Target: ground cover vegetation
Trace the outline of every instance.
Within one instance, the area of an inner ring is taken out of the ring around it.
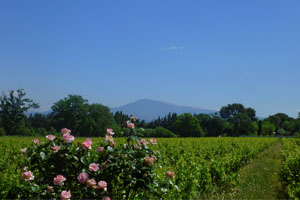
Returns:
[[[291,138],[289,139],[284,138],[283,140],[282,138],[282,154],[281,152],[282,162],[281,179],[284,185],[287,189],[287,193],[289,197],[295,199],[299,199],[300,197],[300,140]]]
[[[3,93],[0,99],[0,136],[8,135],[31,136],[45,136],[50,132],[54,133],[59,132],[62,128],[67,127],[72,130],[73,136],[92,137],[105,136],[107,128],[113,128],[115,133],[115,137],[123,136],[129,132],[126,122],[129,116],[121,112],[111,113],[108,107],[101,104],[89,104],[88,101],[79,95],[70,95],[54,103],[49,113],[40,113],[28,114],[27,110],[40,107],[32,99],[26,98],[26,94],[22,88],[17,90],[10,90],[7,95]],[[187,113],[180,115],[174,113],[170,113],[164,117],[159,117],[153,121],[147,122],[137,119],[136,123],[140,129],[139,132],[145,137],[192,137],[241,136],[297,136],[300,132],[300,116],[295,119],[283,113],[278,113],[261,120],[256,117],[256,111],[252,108],[247,108],[238,103],[233,103],[222,107],[220,111],[213,114],[191,114]]]
[[[229,137],[215,138],[180,138],[136,139],[114,138],[108,136],[88,139],[84,138],[74,138],[68,133],[54,135],[50,134],[45,137],[0,137],[1,154],[0,165],[0,184],[1,198],[29,198],[68,199],[69,194],[73,198],[102,198],[123,199],[153,199],[162,198],[166,199],[183,198],[196,198],[203,194],[212,192],[217,189],[221,191],[237,185],[240,179],[240,169],[248,163],[251,159],[256,157],[259,153],[274,143],[278,142],[278,138],[233,138]]]

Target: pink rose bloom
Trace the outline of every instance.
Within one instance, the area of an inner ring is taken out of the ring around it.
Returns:
[[[142,145],[146,146],[147,145],[147,141],[145,139],[141,139],[138,141],[139,145]]]
[[[99,164],[98,164],[93,163],[89,165],[89,170],[93,172],[95,172],[99,170]]]
[[[105,200],[111,200],[109,196],[105,196],[104,199]]]
[[[37,144],[39,143],[39,139],[34,139],[34,143]]]
[[[53,146],[55,147],[51,147],[54,153],[58,152],[59,151],[61,147],[59,146]]]
[[[95,180],[93,179],[88,179],[90,180],[86,180],[88,181],[86,182],[88,187],[93,188],[95,189],[97,186],[97,184]]]
[[[110,135],[114,135],[113,129],[109,128],[107,130],[107,134]]]
[[[56,137],[54,135],[50,134],[51,135],[47,135],[46,137],[49,141],[53,141]]]
[[[97,150],[97,152],[101,152],[104,151],[104,147],[98,147]]]
[[[98,189],[104,189],[106,192],[107,188],[107,183],[104,181],[99,181],[98,184]]]
[[[86,141],[85,140],[82,144],[83,149],[87,149],[85,150],[91,149],[92,142],[90,138],[87,138]]]
[[[175,173],[171,171],[167,171],[166,174],[167,177],[169,178],[173,178],[175,175]]]
[[[28,148],[24,148],[20,149],[22,153],[25,153],[27,149]]]
[[[72,131],[66,128],[63,128],[61,131],[62,134],[70,134],[71,132]]]
[[[80,183],[83,184],[88,180],[89,175],[88,174],[83,172],[84,173],[80,173],[77,178]]]
[[[25,181],[29,181],[34,180],[35,177],[34,176],[32,172],[30,171],[26,172],[25,171],[22,175]]]
[[[61,200],[70,200],[71,196],[71,193],[64,190],[64,191],[61,192]]]
[[[57,175],[54,179],[53,184],[56,185],[60,185],[60,186],[64,185],[64,181],[67,179],[62,175]]]
[[[68,133],[67,133],[63,135],[63,141],[67,142],[68,143],[72,143],[74,140],[75,139],[74,136],[73,136]]]
[[[52,192],[53,190],[53,186],[47,186],[47,190],[48,192]]]
[[[106,135],[105,140],[104,138],[105,142],[108,142],[111,147],[112,145],[112,147],[116,145],[116,143],[114,141],[113,137],[110,135]]]
[[[157,144],[157,140],[155,138],[151,138],[150,140],[151,144],[156,145]]]
[[[157,160],[157,157],[153,155],[150,157],[154,160]]]
[[[136,127],[135,126],[134,123],[129,123],[127,124],[128,128],[132,129]]]
[[[152,166],[154,163],[154,158],[152,157],[148,157],[148,156],[144,158],[144,162],[149,165]]]

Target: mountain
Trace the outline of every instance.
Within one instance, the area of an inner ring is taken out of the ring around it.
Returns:
[[[204,113],[208,114],[216,112],[215,110],[204,109],[191,107],[187,106],[182,106],[155,100],[146,99],[142,99],[129,104],[114,108],[111,108],[111,112],[116,113],[114,112],[121,111],[125,114],[130,115],[132,115],[131,114],[139,119],[147,121],[150,121],[159,117],[163,117],[167,115],[169,113],[176,113],[178,114],[189,113],[193,114]]]

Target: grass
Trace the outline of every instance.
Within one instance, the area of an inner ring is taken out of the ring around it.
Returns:
[[[261,153],[258,158],[253,160],[241,170],[241,181],[236,187],[231,189],[227,191],[218,191],[204,198],[211,199],[273,199],[287,199],[286,193],[281,184],[279,174],[280,174],[281,166],[280,154],[281,150],[281,143],[276,143]]]

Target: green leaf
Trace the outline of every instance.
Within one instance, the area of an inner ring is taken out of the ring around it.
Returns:
[[[47,157],[46,156],[44,152],[40,152],[40,156],[43,160]]]
[[[83,164],[87,164],[87,158],[85,157],[81,157],[80,160]]]
[[[31,187],[31,188],[33,192],[38,192],[39,190],[39,186],[35,184]]]

